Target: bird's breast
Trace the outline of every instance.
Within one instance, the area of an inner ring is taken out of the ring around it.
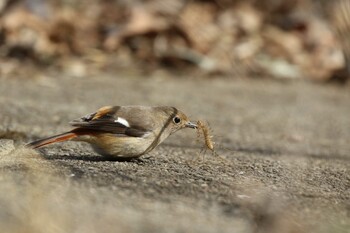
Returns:
[[[104,134],[97,135],[93,138],[89,140],[96,152],[97,152],[103,155],[108,156],[126,158],[138,157],[148,152],[158,145],[158,144],[153,147],[152,146],[153,141],[152,137],[133,137],[117,136],[112,134],[108,134],[104,133]]]

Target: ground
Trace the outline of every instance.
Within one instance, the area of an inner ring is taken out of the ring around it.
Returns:
[[[0,85],[0,188],[0,229],[5,232],[218,232],[349,232],[350,226],[350,87],[330,84],[320,84],[290,81],[219,78],[169,77],[165,75],[155,75],[151,78],[127,74],[102,74],[84,78],[64,77],[54,74],[35,78],[2,79]],[[196,130],[188,129],[177,132],[149,154],[130,161],[112,161],[95,154],[87,144],[74,142],[59,143],[36,151],[22,147],[25,142],[69,130],[69,121],[92,112],[104,105],[169,105],[178,107],[195,121],[199,119],[209,122],[216,146],[217,157],[209,151],[203,151],[203,140],[197,138]]]

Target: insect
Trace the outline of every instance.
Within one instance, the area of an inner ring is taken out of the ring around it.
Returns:
[[[202,121],[200,120],[198,120],[197,123],[197,131],[198,137],[200,137],[202,133],[205,141],[205,146],[209,149],[214,153],[215,153],[214,148],[214,144],[215,144],[212,139],[213,138],[209,131],[210,131],[209,126]]]
[[[205,122],[201,120],[199,120],[195,123],[197,123],[197,136],[198,136],[197,140],[202,138],[203,136],[204,142],[204,146],[201,150],[199,154],[199,155],[202,154],[203,156],[203,161],[204,159],[204,155],[207,149],[208,149],[213,152],[211,153],[222,161],[226,163],[227,161],[226,159],[222,157],[216,152],[215,147],[215,142],[213,141],[213,137],[211,134],[211,130],[208,124],[208,123]]]

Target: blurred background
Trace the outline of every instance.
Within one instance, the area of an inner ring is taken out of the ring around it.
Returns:
[[[350,46],[347,40],[350,29],[350,3],[346,0],[327,1],[319,0],[250,0],[246,1],[240,0],[150,0],[144,1],[110,0],[0,0],[0,75],[4,77],[36,75],[49,70],[56,70],[74,76],[84,76],[102,71],[133,71],[149,74],[160,71],[178,75],[182,74],[235,77],[247,77],[256,78],[271,77],[279,79],[301,79],[325,82],[333,80],[342,83],[349,79],[349,73],[347,69],[347,56],[350,52]]]

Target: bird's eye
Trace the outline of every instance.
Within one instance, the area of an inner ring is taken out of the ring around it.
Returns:
[[[177,116],[173,118],[173,121],[175,124],[179,124],[181,121],[181,119]]]

